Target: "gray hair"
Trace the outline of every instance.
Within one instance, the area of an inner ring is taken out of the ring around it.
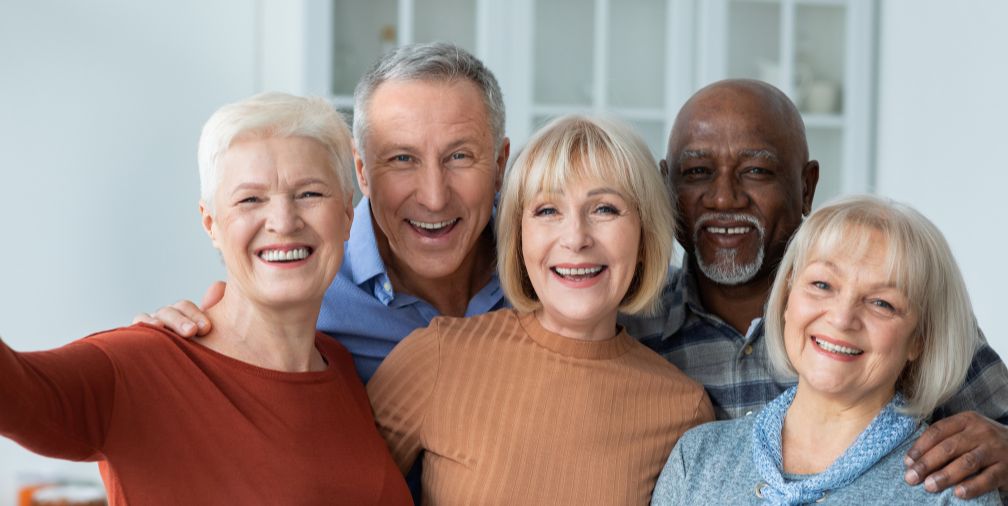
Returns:
[[[330,167],[336,175],[340,188],[347,196],[348,201],[354,189],[354,167],[349,130],[341,116],[325,99],[302,97],[276,92],[267,92],[221,107],[208,119],[203,128],[198,147],[198,160],[202,200],[213,213],[213,198],[220,179],[218,161],[237,139],[252,137],[302,137],[318,141],[329,153]]]
[[[367,106],[373,93],[383,82],[393,80],[452,81],[458,79],[467,79],[475,84],[481,92],[489,118],[495,152],[500,149],[504,139],[505,113],[502,93],[495,77],[480,60],[465,50],[453,44],[438,42],[434,43],[416,43],[400,47],[384,54],[361,79],[355,88],[354,101],[353,133],[358,152],[363,156],[364,142],[368,128],[367,115]]]
[[[766,314],[766,335],[769,359],[776,372],[793,377],[795,373],[784,348],[784,314],[794,278],[813,258],[817,252],[836,251],[856,257],[871,247],[888,247],[887,264],[896,288],[905,294],[917,313],[919,319],[912,338],[917,340],[921,356],[904,366],[895,386],[908,402],[903,411],[924,419],[960,388],[977,347],[981,340],[966,286],[948,243],[937,227],[919,212],[906,205],[873,196],[856,196],[839,199],[812,213],[795,234],[781,262],[769,298]],[[872,233],[880,233],[885,239],[885,245],[871,242]]]

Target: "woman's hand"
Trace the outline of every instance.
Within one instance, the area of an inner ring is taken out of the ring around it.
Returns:
[[[936,422],[927,429],[908,451],[905,460],[907,468],[905,480],[913,486],[923,481],[925,490],[932,492],[939,492],[954,485],[956,496],[963,499],[974,498],[996,489],[1008,487],[1008,428],[973,411],[959,413]]]
[[[203,311],[216,304],[222,299],[226,287],[225,283],[219,281],[212,284],[204,295],[201,306],[197,307],[193,302],[186,300],[179,301],[172,305],[160,308],[152,314],[144,313],[135,316],[132,323],[143,323],[168,329],[183,337],[204,336],[211,330],[211,323]]]

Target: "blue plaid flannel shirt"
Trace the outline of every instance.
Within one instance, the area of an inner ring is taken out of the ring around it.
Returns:
[[[643,343],[666,358],[692,378],[704,385],[711,399],[718,420],[737,418],[755,412],[795,383],[793,379],[777,376],[773,372],[768,359],[762,318],[754,319],[744,336],[717,316],[706,312],[700,301],[693,275],[689,271],[689,258],[685,256],[682,262],[683,268],[671,268],[669,281],[662,294],[662,309],[656,317],[622,317],[620,323]],[[936,410],[933,420],[963,411],[974,410],[1003,424],[1008,424],[1008,369],[994,350],[984,340],[975,353],[964,385],[956,395]]]

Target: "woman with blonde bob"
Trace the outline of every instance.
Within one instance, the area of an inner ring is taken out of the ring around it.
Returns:
[[[556,119],[534,135],[505,176],[496,224],[499,274],[503,288],[514,308],[466,319],[440,317],[400,342],[367,385],[379,426],[403,472],[423,453],[423,500],[431,504],[646,504],[667,453],[684,430],[714,417],[704,389],[616,326],[617,312],[653,312],[668,269],[675,220],[654,160],[640,138],[624,125],[601,119],[571,116]]]
[[[960,388],[980,338],[965,285],[945,238],[929,220],[908,206],[876,197],[862,196],[839,200],[813,213],[797,231],[779,267],[767,306],[767,344],[771,362],[779,374],[797,378],[797,383],[754,416],[700,426],[688,432],[675,447],[656,486],[653,504],[803,504],[826,501],[841,504],[943,504],[960,502],[951,487],[936,495],[904,482],[903,455],[926,427],[925,418]],[[976,499],[980,504],[1000,504],[998,496],[994,492]]]

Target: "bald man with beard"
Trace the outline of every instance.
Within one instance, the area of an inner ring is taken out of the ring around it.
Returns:
[[[793,379],[776,376],[768,362],[762,315],[777,268],[789,240],[811,208],[820,169],[817,161],[810,160],[803,121],[796,107],[780,90],[757,80],[726,80],[707,86],[692,96],[678,113],[669,139],[667,156],[660,164],[679,212],[677,238],[685,252],[681,269],[673,270],[663,296],[664,310],[658,318],[623,320],[627,330],[706,387],[720,420],[750,415],[795,383]],[[933,423],[908,453],[906,479],[911,485],[923,481],[927,490],[934,492],[956,485],[956,496],[970,499],[1008,483],[1008,368],[985,342],[976,351],[965,384],[959,392],[935,412]]]

